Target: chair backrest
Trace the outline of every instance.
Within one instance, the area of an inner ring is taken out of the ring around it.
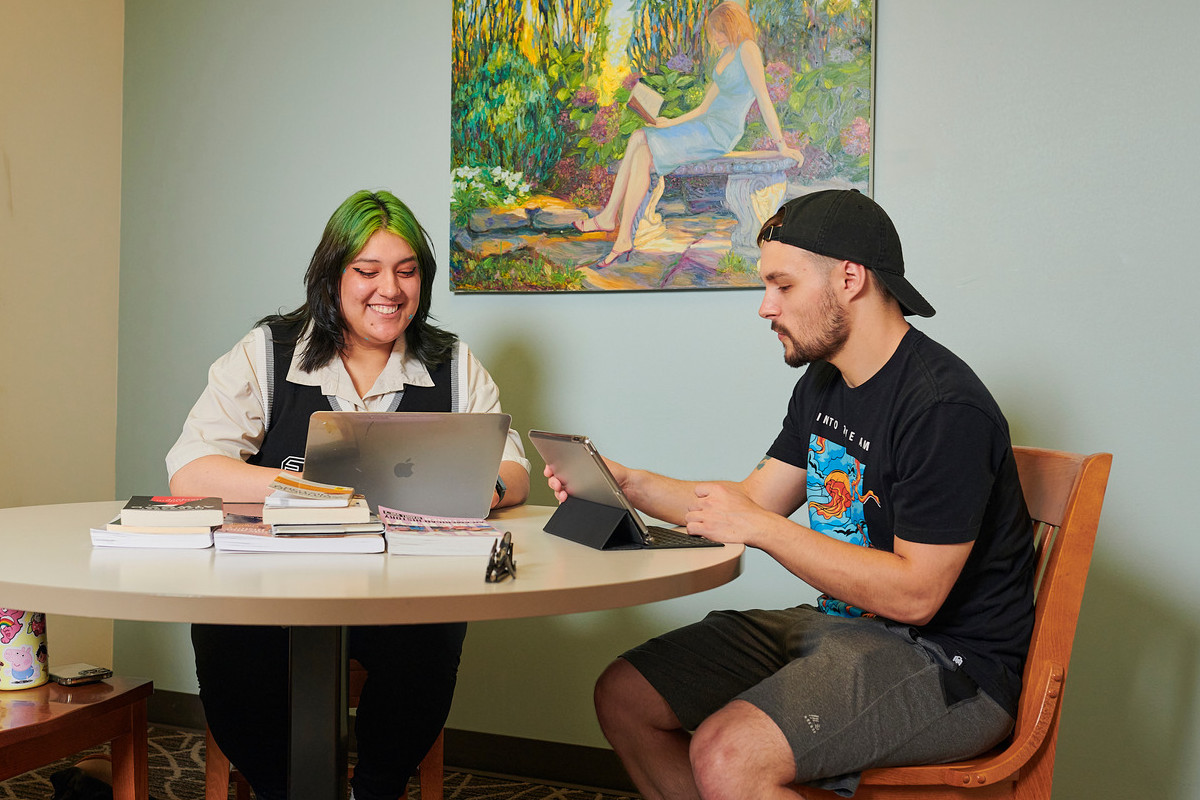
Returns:
[[[1023,678],[1024,684],[1014,736],[1015,741],[1022,741],[1034,726],[1052,724],[1041,715],[1042,699],[1040,692],[1030,691],[1049,669],[1060,672],[1058,682],[1064,679],[1069,664],[1078,616],[1112,461],[1112,454],[1100,453],[1087,456],[1044,449],[1016,447],[1014,452],[1026,503],[1034,520],[1037,558],[1035,623]]]

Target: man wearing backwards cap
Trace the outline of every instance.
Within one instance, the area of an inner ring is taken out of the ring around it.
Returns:
[[[714,612],[702,621],[651,640],[614,661],[596,684],[596,706],[603,730],[645,798],[795,798],[794,781],[852,794],[862,768],[970,758],[1003,740],[1012,727],[1032,622],[1033,531],[1019,484],[1006,421],[985,387],[961,360],[908,324],[906,315],[932,316],[935,310],[906,279],[899,237],[884,210],[857,191],[822,191],[789,200],[759,233],[764,298],[758,311],[780,338],[788,365],[809,366],[795,387],[781,431],[758,466],[741,482],[688,483],[612,463],[616,478],[638,508],[710,538],[759,548],[821,594],[816,604],[776,611]],[[550,484],[564,500],[560,482],[550,473]]]

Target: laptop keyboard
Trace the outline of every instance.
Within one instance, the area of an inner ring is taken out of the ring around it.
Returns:
[[[655,548],[713,547],[723,545],[722,543],[713,541],[703,537],[689,534],[685,531],[675,530],[657,526],[647,526],[652,542],[649,546]]]

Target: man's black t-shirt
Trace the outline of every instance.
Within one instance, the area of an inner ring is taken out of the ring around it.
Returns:
[[[806,470],[808,521],[813,530],[862,546],[893,552],[893,538],[919,543],[944,544],[974,542],[970,557],[938,613],[916,633],[940,645],[951,659],[990,696],[1015,715],[1021,673],[1032,627],[1033,546],[1032,526],[1021,491],[1006,420],[984,385],[963,361],[915,329],[910,329],[887,364],[861,386],[848,388],[837,369],[826,362],[812,363],[797,383],[783,427],[767,455]],[[827,613],[855,616],[870,612],[823,595],[818,604]]]

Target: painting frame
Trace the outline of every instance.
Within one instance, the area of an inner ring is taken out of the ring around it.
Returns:
[[[873,176],[876,0],[453,0],[452,57],[450,287],[455,293],[595,292],[758,288],[756,235],[762,222],[786,199],[819,189],[852,188],[871,194]],[[722,101],[740,126],[696,145],[681,136],[685,129],[720,128],[714,110]],[[663,107],[638,109],[639,92],[647,86]],[[740,35],[732,5],[754,26]],[[737,119],[748,90],[754,97]],[[683,145],[662,145],[676,134]],[[762,114],[764,95],[772,113]],[[721,14],[735,22],[718,24]]]

